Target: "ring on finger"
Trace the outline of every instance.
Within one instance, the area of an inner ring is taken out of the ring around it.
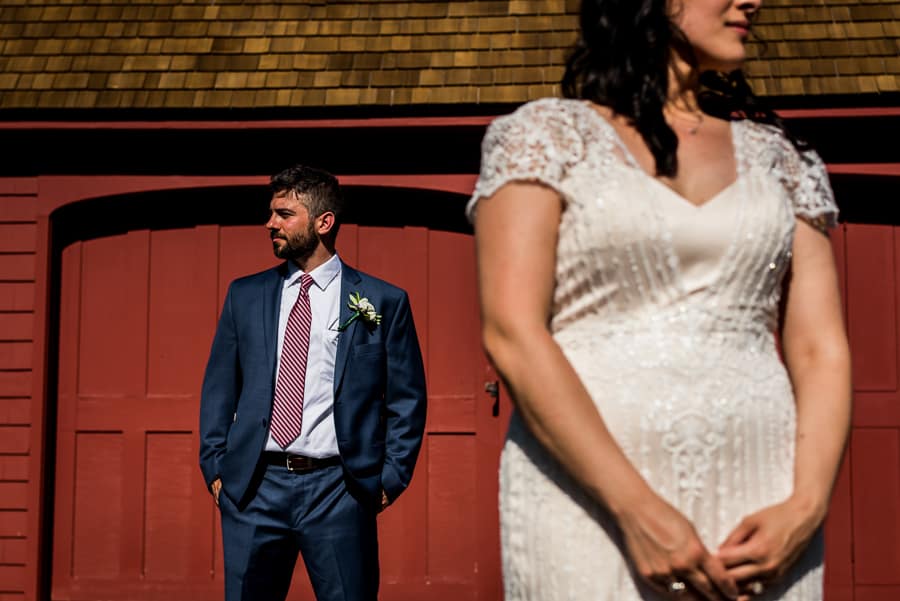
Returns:
[[[668,591],[673,594],[679,595],[684,593],[686,590],[686,585],[684,582],[675,580],[677,581],[671,581],[668,585]]]
[[[761,595],[765,590],[765,586],[761,581],[758,580],[748,583],[747,588],[750,593],[755,596]]]

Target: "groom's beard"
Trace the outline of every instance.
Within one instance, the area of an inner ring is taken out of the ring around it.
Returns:
[[[282,237],[272,234],[273,248],[274,255],[281,259],[291,260],[306,259],[312,255],[319,243],[319,240],[315,232],[314,225],[311,223],[308,227],[306,232],[299,232],[291,236],[286,237]],[[279,239],[283,244],[278,244]]]

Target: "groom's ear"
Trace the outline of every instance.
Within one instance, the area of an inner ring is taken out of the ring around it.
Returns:
[[[317,216],[315,222],[316,233],[322,238],[328,237],[329,233],[334,229],[336,222],[335,214],[329,210]]]

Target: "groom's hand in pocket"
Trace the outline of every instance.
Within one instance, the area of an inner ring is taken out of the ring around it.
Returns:
[[[222,485],[220,478],[216,478],[210,485],[210,491],[212,495],[217,506],[219,505],[219,497]]]

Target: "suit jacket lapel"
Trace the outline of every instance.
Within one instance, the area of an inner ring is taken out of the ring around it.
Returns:
[[[275,358],[277,347],[278,320],[280,312],[280,305],[284,281],[287,274],[287,264],[283,263],[282,265],[270,271],[271,276],[265,281],[263,288],[263,330],[265,345],[267,366],[274,379],[275,367]]]
[[[342,262],[341,288],[339,297],[340,309],[339,324],[345,323],[352,317],[352,312],[348,305],[348,299],[351,292],[356,291],[361,279],[356,271]],[[348,356],[351,340],[360,320],[355,320],[340,334],[336,351],[334,381],[334,391],[336,396],[342,379]]]

